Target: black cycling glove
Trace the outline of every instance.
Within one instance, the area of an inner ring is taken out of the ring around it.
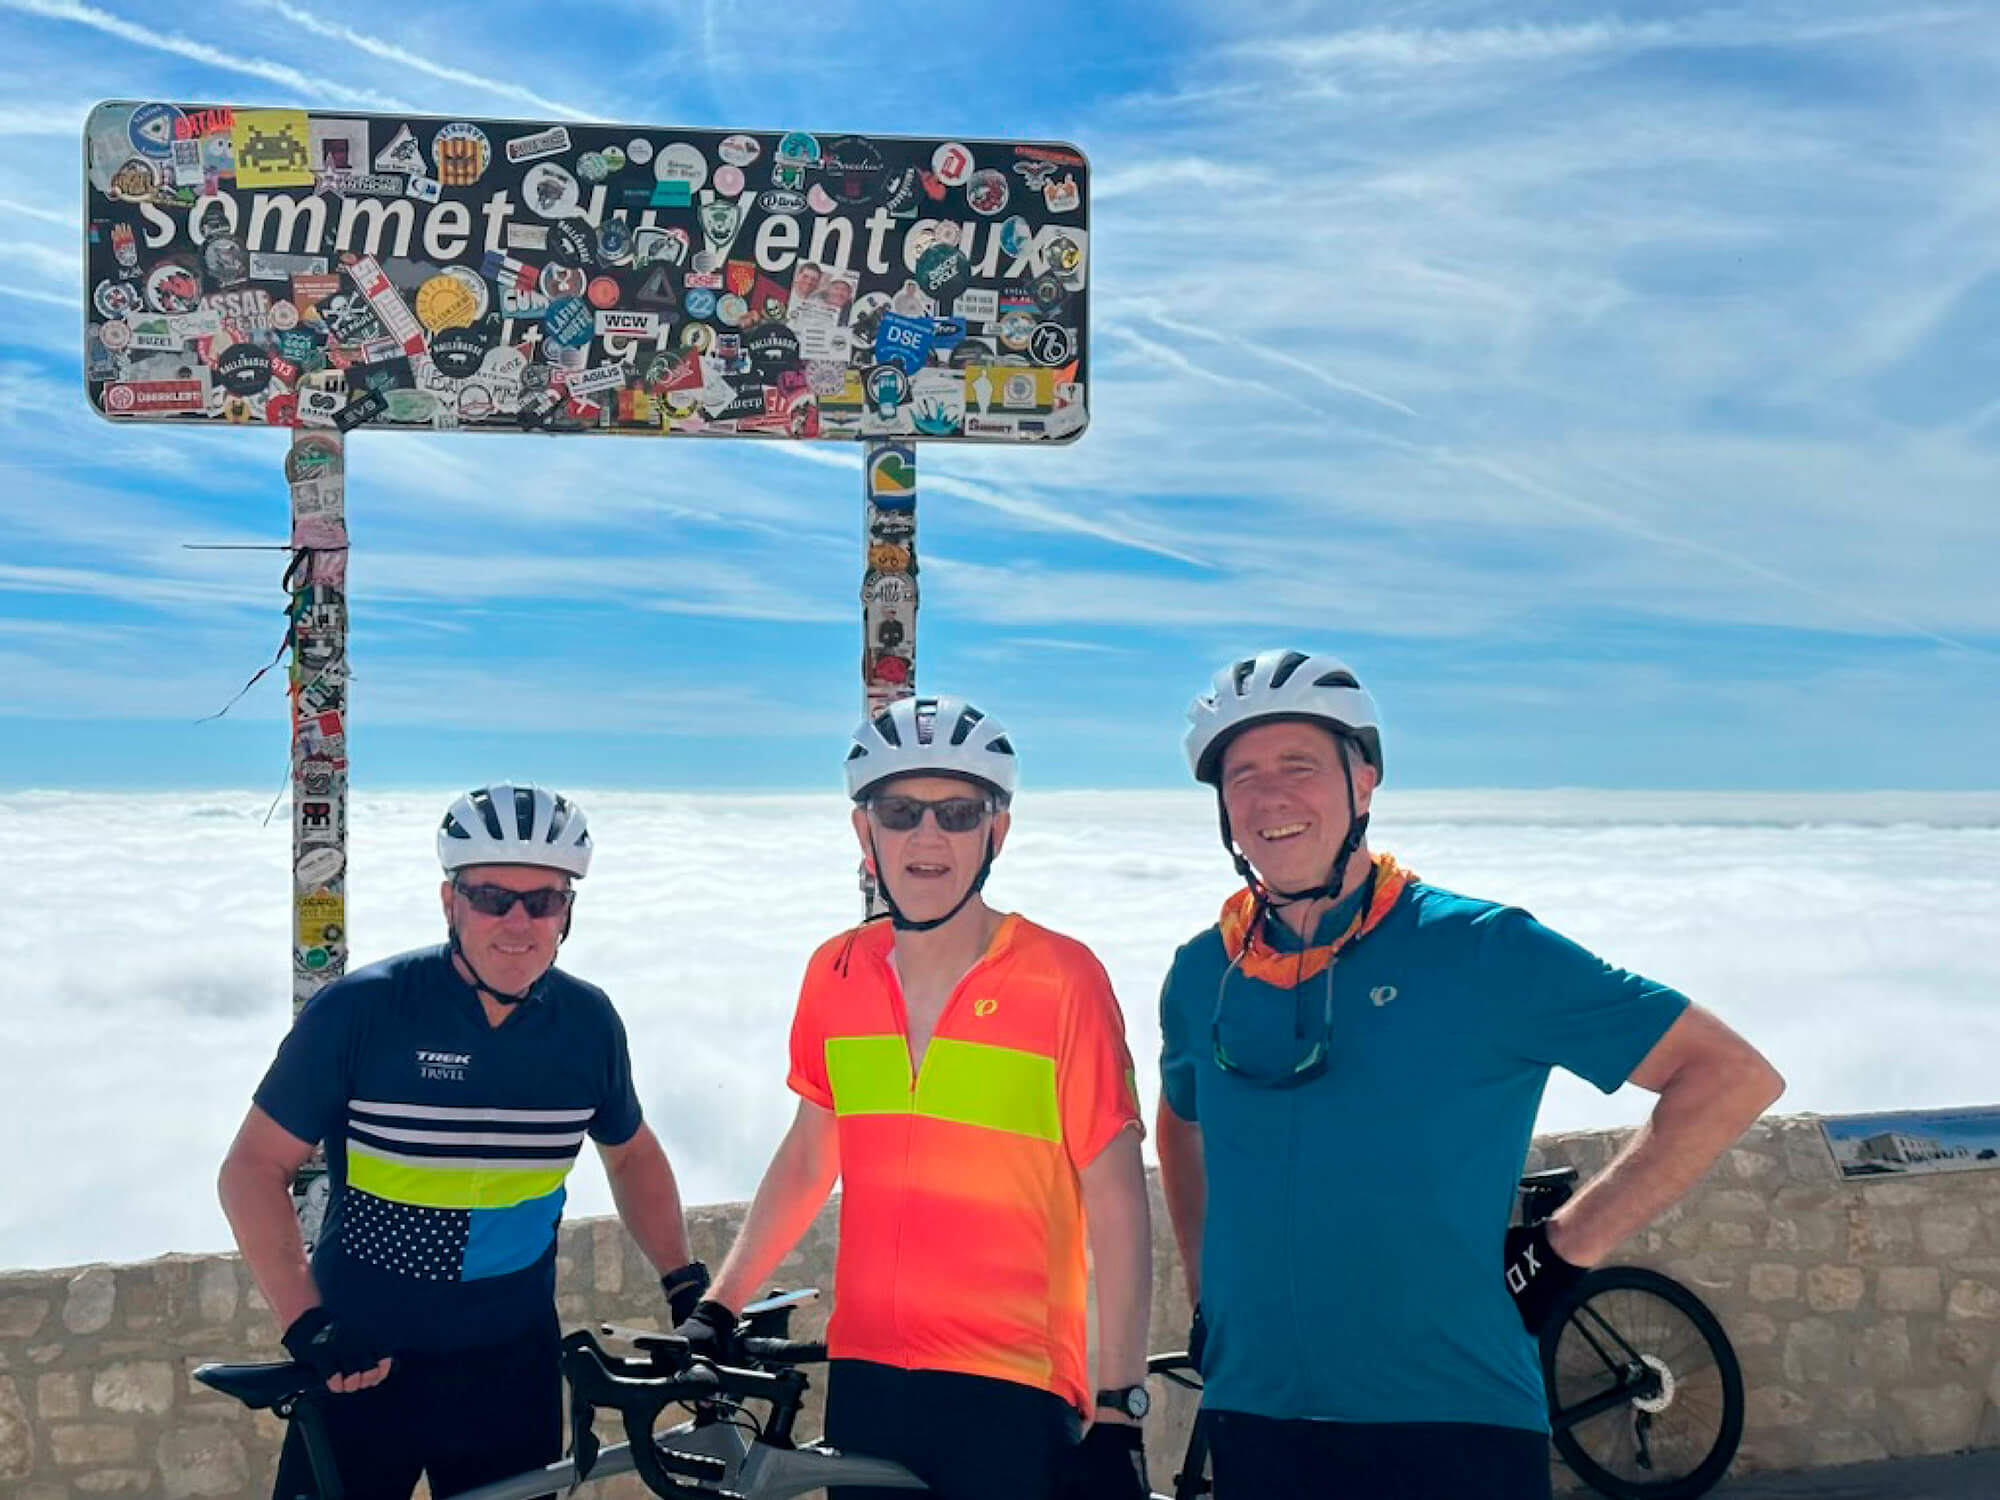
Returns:
[[[1526,1330],[1538,1338],[1565,1295],[1587,1274],[1587,1270],[1562,1259],[1550,1246],[1546,1221],[1532,1225],[1509,1227],[1505,1237],[1505,1281]]]
[[[670,1327],[676,1327],[690,1317],[710,1285],[710,1274],[705,1264],[697,1259],[661,1276],[661,1285],[668,1303]]]
[[[323,1379],[369,1371],[383,1359],[383,1353],[369,1341],[337,1322],[322,1304],[305,1310],[284,1332],[280,1341],[294,1359],[307,1365]]]
[[[1197,1373],[1203,1372],[1208,1331],[1202,1306],[1198,1303],[1194,1307],[1187,1343],[1187,1354]]]
[[[673,1332],[686,1340],[690,1356],[716,1362],[726,1362],[736,1349],[738,1321],[737,1316],[721,1303],[704,1299],[697,1303],[688,1317],[675,1326]]]
[[[1065,1493],[1069,1500],[1149,1500],[1150,1488],[1146,1471],[1142,1429],[1136,1425],[1099,1421],[1091,1427],[1073,1453]]]

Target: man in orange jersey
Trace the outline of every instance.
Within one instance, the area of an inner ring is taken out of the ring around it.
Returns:
[[[988,905],[980,892],[1008,832],[1017,760],[1004,728],[961,699],[904,698],[857,728],[845,767],[855,832],[881,887],[890,922],[853,929],[824,943],[809,961],[794,1022],[789,1083],[802,1100],[707,1299],[679,1329],[697,1348],[726,1355],[738,1309],[797,1241],[839,1177],[842,1187],[825,1434],[836,1446],[904,1463],[946,1500],[1050,1500],[1059,1495],[1144,1500],[1142,1435],[1151,1230],[1137,1105],[1121,1015],[1104,969],[1083,945]],[[1097,1381],[1086,1367],[1086,1234],[1098,1281]],[[842,1500],[892,1493],[852,1488],[833,1492]],[[1092,1422],[1079,1445],[1079,1415]]]

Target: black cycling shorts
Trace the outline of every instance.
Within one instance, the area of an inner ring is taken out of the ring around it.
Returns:
[[[354,1393],[326,1392],[320,1403],[347,1500],[409,1500],[420,1474],[427,1477],[431,1495],[444,1496],[554,1462],[563,1456],[562,1389],[559,1362],[559,1330],[552,1311],[545,1327],[507,1344],[452,1353],[400,1355],[382,1383]],[[295,1421],[289,1425],[273,1492],[274,1500],[318,1495],[301,1431]]]
[[[1544,1434],[1520,1428],[1464,1423],[1358,1423],[1277,1419],[1236,1412],[1206,1412],[1215,1500],[1271,1500],[1275,1496],[1308,1500],[1547,1500],[1551,1493],[1549,1440]]]
[[[839,1449],[900,1462],[925,1481],[940,1500],[1053,1500],[1078,1439],[1079,1419],[1068,1403],[1055,1394],[1015,1382],[951,1372],[911,1371],[866,1361],[836,1359],[828,1368],[825,1438]],[[905,1500],[916,1491],[841,1486],[828,1489],[829,1500]]]

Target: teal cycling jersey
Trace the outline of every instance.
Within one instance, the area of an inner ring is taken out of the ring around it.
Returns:
[[[1549,1069],[1563,1066],[1608,1093],[1617,1090],[1689,1003],[1675,990],[1610,965],[1521,911],[1412,881],[1378,924],[1325,971],[1287,989],[1249,977],[1230,962],[1217,927],[1180,948],[1162,990],[1162,1084],[1169,1108],[1200,1128],[1209,1195],[1202,1241],[1202,1303],[1207,1322],[1204,1405],[1274,1418],[1375,1422],[1463,1422],[1548,1430],[1538,1358],[1503,1283],[1501,1246]],[[1314,940],[1324,944],[1347,929],[1358,894],[1325,917]],[[1265,934],[1282,955],[1301,944],[1275,920]],[[1324,1069],[1313,1072],[1315,1046],[1324,1038]]]

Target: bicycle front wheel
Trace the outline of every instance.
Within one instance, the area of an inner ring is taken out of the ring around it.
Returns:
[[[1565,1316],[1542,1333],[1541,1354],[1555,1447],[1578,1478],[1611,1500],[1695,1500],[1718,1484],[1741,1442],[1745,1403],[1740,1367],[1732,1346],[1716,1318],[1692,1291],[1665,1275],[1641,1267],[1621,1266],[1593,1270],[1580,1284]]]

